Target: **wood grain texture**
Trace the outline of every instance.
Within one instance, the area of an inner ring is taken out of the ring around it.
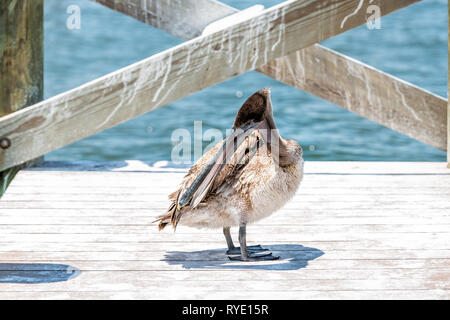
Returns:
[[[281,299],[450,299],[450,202],[449,193],[450,175],[444,163],[306,162],[304,181],[294,198],[278,212],[248,228],[248,241],[252,244],[260,243],[281,257],[279,261],[242,263],[229,261],[224,253],[226,245],[221,230],[201,230],[179,226],[175,234],[170,229],[159,233],[156,225],[150,222],[168,206],[167,195],[180,181],[184,173],[170,168],[156,168],[133,162],[133,166],[88,161],[76,163],[54,162],[20,172],[0,203],[0,299],[113,299],[183,299],[187,298],[250,299],[273,298],[273,292]],[[17,283],[22,280],[42,280],[41,284]],[[49,282],[62,274],[65,281]],[[80,192],[83,186],[89,186],[89,192]],[[245,294],[234,289],[238,286],[244,288]]]
[[[0,0],[0,117],[41,101],[43,97],[43,0],[26,0],[20,1]]]
[[[271,61],[365,23],[365,15],[352,15],[360,1],[353,0],[327,1],[310,0],[286,2],[271,8],[248,20],[208,35],[199,37],[67,92],[37,104],[25,110],[3,117],[0,121],[0,136],[8,136],[13,144],[9,149],[0,151],[0,170],[10,167],[51,151],[106,129],[200,90],[261,66]],[[385,14],[417,1],[415,0],[403,0],[399,1],[382,1]]]
[[[217,1],[211,0],[135,0],[93,0],[93,1],[130,16],[140,21],[166,31],[173,35],[186,40],[194,38],[200,35],[205,27],[210,23],[234,13],[235,9]]]
[[[44,66],[43,55],[44,46],[43,41],[43,0],[26,0],[20,1],[0,0],[0,117],[39,102],[43,99],[43,70]],[[4,171],[0,170],[0,198],[21,167],[33,165],[43,161],[42,157]]]
[[[287,294],[270,290],[257,290],[259,299],[273,300],[271,299],[301,299],[319,299],[323,300],[350,299],[358,299],[362,296],[368,299],[401,299],[419,299],[425,295],[434,297],[432,299],[449,299],[449,290],[388,290],[358,290],[354,291],[342,290],[322,291],[318,290],[304,291],[299,292],[294,290]],[[95,290],[81,292],[77,291],[58,291],[36,292],[30,291],[24,292],[20,292],[20,299],[47,299],[51,300],[62,299],[84,299],[88,300],[97,299],[158,299],[159,296],[165,296],[169,299],[182,299],[186,296],[181,292],[174,289],[168,289],[164,288],[154,292],[143,290],[131,292],[121,292],[109,291],[105,289],[101,290]],[[209,299],[216,299],[220,300],[233,299],[239,299],[248,300],[248,291],[224,290],[217,289],[213,291],[194,291],[189,299],[203,300],[207,295]],[[0,294],[3,299],[17,299],[18,292],[5,292]]]

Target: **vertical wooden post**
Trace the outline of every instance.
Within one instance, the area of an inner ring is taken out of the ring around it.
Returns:
[[[27,106],[37,103],[43,99],[43,0],[0,0],[0,117],[16,111]],[[0,173],[0,197],[19,169],[15,167]],[[9,145],[3,140],[0,147],[4,148]],[[5,152],[1,148],[0,152]]]

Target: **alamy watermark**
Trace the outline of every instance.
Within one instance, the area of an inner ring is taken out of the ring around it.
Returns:
[[[171,137],[171,141],[173,146],[171,154],[171,161],[176,164],[188,164],[192,163],[192,155],[195,162],[199,159],[206,153],[219,144],[221,144],[217,151],[223,151],[223,158],[218,159],[218,163],[226,163],[243,164],[248,158],[243,155],[250,153],[250,149],[255,150],[259,148],[264,141],[251,141],[249,135],[253,132],[253,128],[246,130],[241,128],[233,129],[226,129],[225,136],[221,130],[214,128],[209,128],[203,132],[202,121],[194,121],[193,140],[190,130],[183,128],[179,128],[173,131]],[[274,138],[276,134],[275,130],[268,131],[267,129],[259,129],[260,134],[265,141],[271,141],[271,151],[275,157],[278,155],[278,140]],[[237,159],[234,153],[239,149],[245,151],[241,154],[241,158]],[[209,142],[204,148],[203,142]]]
[[[251,124],[235,129],[227,129],[224,136],[223,131],[215,128],[210,128],[203,131],[202,121],[194,121],[193,138],[191,131],[185,128],[179,128],[174,130],[171,135],[171,142],[173,146],[171,153],[171,161],[175,164],[191,164],[193,160],[196,161],[213,148],[217,148],[217,151],[213,153],[219,156],[217,163],[234,164],[244,164],[251,158],[255,156],[266,156],[266,153],[256,152],[264,145],[270,145],[265,150],[274,160],[277,164],[280,157],[279,134],[277,129],[268,129],[264,127],[259,127],[261,123]],[[259,131],[258,139],[252,134],[255,130]],[[316,146],[310,146],[309,150],[314,151]],[[206,141],[206,146],[203,145]]]
[[[77,30],[81,29],[81,10],[79,6],[77,5],[72,5],[68,6],[66,11],[69,16],[66,21],[66,25],[69,30]]]
[[[381,10],[379,6],[374,4],[370,4],[367,8],[366,12],[368,16],[367,15],[366,21],[366,25],[369,30],[377,29],[381,29]]]

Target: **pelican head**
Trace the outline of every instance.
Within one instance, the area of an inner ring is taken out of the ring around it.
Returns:
[[[276,163],[282,166],[285,166],[294,161],[302,154],[301,148],[296,141],[288,139],[283,139],[280,135],[275,123],[273,115],[273,110],[269,88],[265,88],[258,91],[248,98],[239,110],[235,119],[233,128],[236,129],[242,128],[243,133],[247,131],[249,122],[254,124],[254,126],[250,126],[250,130],[259,130],[273,156]]]
[[[270,97],[270,88],[265,88],[258,91],[248,98],[244,103],[237,113],[233,127],[238,128],[244,124],[250,121],[257,123],[269,118],[273,120],[273,116],[272,105]]]

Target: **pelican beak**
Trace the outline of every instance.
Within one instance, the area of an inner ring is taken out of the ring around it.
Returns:
[[[263,123],[259,125],[260,131],[263,138],[270,148],[272,144],[277,144],[281,137],[275,123],[273,115],[273,109],[271,100],[270,95],[270,89],[266,88],[259,91],[262,94],[264,94],[266,101],[266,107],[264,115]]]

